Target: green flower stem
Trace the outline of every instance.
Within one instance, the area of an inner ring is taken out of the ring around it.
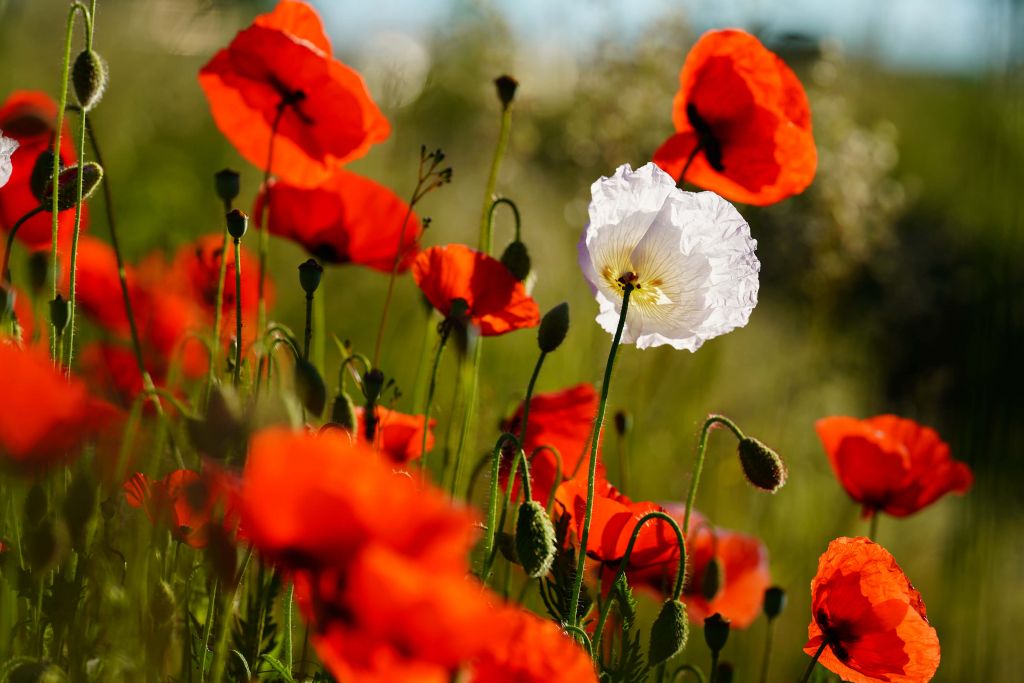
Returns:
[[[2,266],[0,266],[0,277],[4,283],[9,284],[13,283],[9,268],[10,257],[13,247],[15,236],[23,224],[36,215],[45,210],[44,205],[40,205],[28,212],[17,220],[9,232],[8,232]]]
[[[326,374],[325,356],[326,346],[326,329],[325,292],[321,289],[321,296],[314,298],[312,315],[313,319],[313,336],[311,349],[312,359],[315,366]]]
[[[284,665],[287,671],[291,674],[293,670],[294,661],[293,650],[293,623],[294,601],[294,582],[289,582],[288,590],[284,606],[284,632],[282,646],[282,650],[285,658]]]
[[[406,230],[412,214],[414,204],[420,196],[420,192],[424,181],[422,170],[423,166],[423,160],[421,156],[420,167],[417,185],[409,201],[407,210],[402,222],[398,246],[392,267],[374,348],[373,367],[379,367],[380,356],[386,323],[396,281],[404,250]]]
[[[826,639],[823,639],[821,644],[815,653],[812,659],[808,665],[799,683],[807,683],[810,679],[812,673],[821,655],[830,642]]]
[[[480,576],[481,581],[486,584],[491,570],[492,555],[495,544],[497,528],[498,491],[499,485],[501,456],[505,443],[510,442],[519,448],[518,436],[505,431],[499,437],[492,452],[491,461],[491,477],[488,502],[488,511],[483,550],[484,564]],[[507,488],[511,488],[510,482]]]
[[[81,227],[82,206],[84,187],[84,175],[81,171],[85,156],[87,114],[83,109],[80,118],[78,146],[79,152],[76,195],[74,229],[73,230],[70,260],[69,279],[69,308],[67,350],[65,366],[70,374],[74,350],[74,336],[76,324],[76,296],[77,262],[78,249]],[[87,43],[91,43],[91,26],[90,33],[87,37]]]
[[[572,625],[566,624],[561,626],[565,632],[572,636],[579,642],[583,643],[588,655],[592,660],[594,657],[594,653],[593,644],[588,634],[581,627]]]
[[[305,298],[305,322],[304,335],[303,358],[308,361],[309,359],[312,336],[313,303],[314,297],[313,293],[306,293]]]
[[[91,45],[91,17],[88,9],[81,2],[74,2],[69,8],[67,17],[60,91],[55,128],[53,148],[54,160],[52,176],[51,223],[51,256],[50,263],[52,294],[51,298],[56,298],[58,291],[58,283],[59,275],[57,262],[58,254],[59,199],[60,152],[65,111],[67,107],[71,57],[71,46],[75,13],[81,13],[86,27],[87,44]],[[51,339],[51,357],[59,364],[61,359],[57,354],[57,334],[52,334]]]
[[[450,493],[453,498],[460,482],[463,457],[475,414],[479,381],[479,372],[482,356],[483,340],[482,336],[476,336],[475,340],[472,339],[474,333],[471,332],[470,337],[473,344],[473,354],[469,366],[463,363],[462,372],[469,374],[469,381],[467,385],[463,418],[454,460],[454,469],[450,489]]]
[[[557,490],[564,480],[563,469],[563,462],[562,457],[558,449],[552,445],[541,445],[534,449],[530,456],[531,467],[534,458],[538,453],[546,450],[552,453],[556,460],[556,467],[555,476],[545,506],[549,514],[551,514],[555,500]]]
[[[217,290],[215,302],[213,344],[207,380],[208,385],[212,385],[220,365],[221,343],[222,310],[226,280],[227,264],[226,254],[228,253],[230,236],[225,226],[223,233],[221,252],[221,261],[219,269]],[[225,214],[231,212],[231,206],[230,202],[225,202]]]
[[[773,633],[774,619],[769,619],[767,622],[765,646],[760,677],[760,683],[767,683],[772,649],[773,645]]]
[[[617,328],[613,338],[603,378],[600,400],[592,434],[588,478],[588,494],[582,534],[578,551],[577,565],[573,591],[569,606],[572,611],[571,622],[574,627],[578,625],[577,607],[582,589],[583,578],[595,492],[598,447],[605,415],[614,363],[627,316],[629,300],[634,286],[628,282],[624,287],[622,304]]]
[[[618,570],[612,582],[613,586],[624,576],[636,541],[642,527],[650,520],[657,519],[668,523],[676,534],[680,553],[679,563],[672,595],[674,600],[679,600],[682,592],[685,577],[687,556],[683,534],[676,520],[666,513],[661,511],[652,511],[641,517],[635,525],[625,552],[620,562]],[[605,602],[601,612],[599,621],[595,631],[594,642],[600,646],[604,628],[613,600],[608,598]]]
[[[206,665],[207,661],[215,607],[219,585],[219,581],[215,579],[209,596],[201,643],[200,670],[200,683],[205,683],[206,677]]]
[[[511,106],[503,107],[498,140],[492,161],[484,196],[484,202],[480,225],[479,249],[488,255],[492,248],[493,232],[491,220],[493,211],[492,207],[496,190],[498,174],[509,143],[512,118]]]
[[[447,322],[442,322],[438,329],[440,336],[437,349],[432,366],[424,413],[420,457],[420,467],[425,471],[427,459],[427,443],[430,415],[436,390],[437,379],[441,360],[451,331],[450,326]]]
[[[237,387],[239,383],[241,367],[243,342],[242,335],[242,301],[241,270],[240,239],[234,238],[234,244],[235,266],[235,278],[236,288],[235,292],[236,314],[236,352],[234,372],[234,386]]]
[[[869,524],[869,540],[875,541],[877,537],[878,527],[878,523],[879,513],[877,509],[872,511]]]
[[[269,248],[269,228],[271,201],[271,192],[270,183],[275,143],[279,126],[288,103],[283,100],[278,106],[271,128],[266,165],[264,171],[263,185],[264,191],[263,211],[260,213],[259,242],[258,313],[257,329],[261,331],[265,328],[267,321],[265,290],[267,259]],[[236,259],[236,273],[240,264]]]
[[[713,650],[711,653],[711,658],[709,679],[709,683],[715,683],[717,678],[719,655],[719,651]]]
[[[742,432],[734,422],[721,415],[711,415],[704,421],[699,440],[697,458],[686,503],[683,527],[683,534],[688,533],[690,519],[696,496],[697,490],[703,469],[709,432],[717,423],[729,428],[739,441],[745,437]]]

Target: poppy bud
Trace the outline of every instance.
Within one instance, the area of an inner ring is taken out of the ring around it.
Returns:
[[[514,78],[506,74],[495,79],[494,83],[496,87],[498,97],[502,104],[503,108],[507,109],[513,101],[518,87],[518,81]]]
[[[721,662],[716,669],[716,674],[714,680],[718,683],[732,683],[734,676],[734,668],[729,662]]]
[[[310,258],[298,266],[300,285],[307,295],[312,295],[319,288],[324,268],[314,259]]]
[[[84,548],[85,544],[88,525],[93,516],[96,507],[95,484],[85,470],[76,475],[69,486],[63,507],[63,515],[69,531],[73,547],[80,550]]]
[[[59,292],[55,298],[49,302],[50,324],[55,328],[58,333],[62,332],[68,324],[69,316],[69,304]]]
[[[517,240],[510,243],[504,251],[501,257],[501,262],[517,280],[524,281],[530,273],[531,267],[531,262],[527,248],[523,242]]]
[[[720,652],[724,647],[729,638],[730,628],[730,621],[724,618],[721,614],[717,612],[704,620],[704,634],[705,640],[710,650],[714,653]]]
[[[542,352],[547,353],[555,351],[562,343],[567,335],[569,324],[569,308],[567,303],[563,302],[553,308],[544,315],[540,323],[538,331],[538,345]]]
[[[197,450],[208,456],[222,459],[247,441],[247,427],[239,397],[236,390],[231,385],[217,384],[212,387],[208,401],[205,417],[197,418],[186,418],[186,424],[188,436]]]
[[[633,425],[633,417],[627,410],[619,410],[614,415],[614,426],[619,436],[625,436],[632,431]]]
[[[30,177],[30,188],[33,195],[39,203],[43,203],[47,188],[52,179],[54,162],[54,152],[50,149],[45,150],[36,157]]]
[[[317,417],[321,415],[326,405],[326,387],[323,380],[315,366],[307,360],[300,358],[296,360],[294,380],[295,391],[303,406],[312,416]]]
[[[93,50],[84,50],[77,57],[72,68],[72,80],[75,96],[83,110],[88,113],[101,99],[107,83],[107,70],[106,65],[100,56]]]
[[[772,620],[778,616],[784,610],[786,603],[786,593],[781,587],[773,586],[766,589],[764,597],[763,606],[764,611],[768,619]]]
[[[363,386],[364,396],[368,402],[375,403],[380,396],[384,386],[385,381],[385,377],[382,371],[378,369],[372,369],[363,376]]]
[[[95,162],[87,162],[82,165],[65,168],[59,172],[58,211],[63,211],[73,208],[77,202],[77,183],[80,169],[83,181],[82,201],[87,200],[97,188],[103,177],[103,168]],[[51,177],[47,183],[43,193],[42,204],[45,210],[50,211],[52,207],[53,186]]]
[[[331,418],[331,422],[353,433],[356,427],[355,408],[353,401],[345,392],[340,392],[335,398],[332,407]]]
[[[234,209],[226,214],[227,231],[232,238],[237,241],[242,239],[246,232],[249,218],[245,213],[237,209]]]
[[[240,192],[240,173],[231,169],[223,169],[215,174],[215,188],[218,196],[228,207],[236,199]]]
[[[516,549],[516,543],[512,536],[504,531],[497,532],[495,540],[496,546],[504,558],[509,562],[515,564],[520,564]]]
[[[47,496],[43,488],[39,484],[35,484],[29,491],[26,497],[24,505],[24,511],[25,519],[29,526],[36,526],[40,524],[46,515],[48,507]]]
[[[741,463],[744,472],[749,481],[755,486],[763,490],[773,493],[785,484],[787,476],[787,471],[784,463],[778,454],[758,440],[750,437],[745,437],[739,441],[738,451]]]
[[[48,255],[44,250],[36,251],[30,253],[28,261],[28,278],[31,291],[36,295],[43,290],[47,283],[48,276],[49,262]]]
[[[709,602],[713,600],[719,593],[725,582],[724,569],[721,563],[716,557],[712,557],[706,565],[701,579],[700,590],[702,596]]]
[[[519,507],[516,525],[515,542],[517,556],[529,578],[541,578],[549,572],[556,552],[555,533],[552,523],[544,507],[536,501],[528,501]]]
[[[665,602],[652,626],[648,656],[649,664],[652,668],[681,652],[685,647],[688,636],[688,622],[685,605],[681,602],[673,599]]]

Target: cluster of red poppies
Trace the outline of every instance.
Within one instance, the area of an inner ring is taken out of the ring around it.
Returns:
[[[224,419],[247,423],[227,449],[243,469],[234,472],[196,438],[197,470],[132,460],[112,436],[123,426],[133,439],[140,417],[113,406],[143,399],[176,409],[190,428],[227,431],[228,425],[206,425],[187,407],[187,391],[206,377],[203,402],[238,399],[241,358],[258,396],[265,357],[263,311],[274,296],[265,271],[265,243],[258,258],[241,247],[229,223],[227,234],[208,235],[180,247],[169,262],[159,253],[123,267],[115,247],[88,234],[75,242],[75,303],[102,335],[78,354],[82,378],[53,365],[44,350],[51,332],[29,303],[39,299],[46,278],[33,276],[27,297],[4,274],[4,295],[15,304],[0,347],[0,460],[17,472],[41,477],[86,450],[131,505],[182,543],[199,550],[221,540],[250,549],[291,582],[317,654],[338,680],[381,681],[507,681],[597,681],[594,663],[579,643],[596,637],[590,656],[602,658],[604,617],[584,628],[541,618],[489,591],[487,571],[470,573],[480,525],[474,513],[436,490],[414,464],[433,449],[433,419],[378,405],[383,374],[368,361],[359,381],[367,405],[354,409],[343,394],[331,419],[317,432],[325,401],[301,397],[303,429],[262,428],[249,413]],[[335,58],[316,12],[300,0],[282,0],[272,12],[258,17],[200,71],[199,79],[218,127],[242,156],[267,173],[252,212],[265,232],[296,242],[322,263],[355,263],[395,275],[408,270],[425,297],[443,318],[442,336],[455,326],[488,337],[541,325],[541,351],[547,353],[540,309],[523,284],[522,263],[456,243],[419,250],[422,226],[412,207],[387,188],[344,168],[391,132],[358,74]],[[511,501],[528,495],[564,530],[552,552],[586,551],[588,580],[607,606],[621,566],[627,584],[684,604],[690,622],[725,619],[733,628],[746,628],[760,615],[771,587],[766,546],[754,536],[718,527],[686,503],[635,502],[612,486],[601,460],[588,463],[590,448],[600,458],[599,396],[591,384],[533,396],[503,423],[500,481]],[[676,132],[654,153],[654,161],[673,176],[740,202],[768,205],[805,190],[813,178],[817,161],[806,94],[791,70],[749,33],[730,29],[705,35],[686,58],[672,112]],[[866,538],[839,538],[829,545],[812,583],[812,613],[806,652],[848,681],[916,682],[930,680],[939,663],[939,645],[920,596],[886,550]],[[816,426],[838,480],[867,515],[912,515],[946,493],[967,491],[972,475],[933,430],[888,414],[866,420],[831,416]],[[20,143],[10,183],[0,190],[0,226],[7,231],[41,204],[36,160],[54,144],[57,104],[41,93],[20,92],[0,106],[0,130]],[[51,219],[44,213],[22,223],[16,237],[31,251],[49,247]],[[60,253],[68,253],[74,209],[58,214]],[[234,359],[235,389],[217,393],[225,358]],[[62,164],[77,163],[68,130],[62,131]],[[431,166],[416,191],[451,177]],[[296,394],[316,387],[306,370],[295,379]],[[72,265],[61,261],[59,289],[68,292]],[[512,101],[508,81],[498,85],[505,108]],[[534,527],[543,537],[551,523],[546,514]],[[529,476],[515,479],[520,451]],[[301,282],[310,300],[320,281]],[[221,194],[229,209],[238,190]],[[588,464],[597,469],[596,483],[587,479]],[[296,366],[309,362],[296,348]]]

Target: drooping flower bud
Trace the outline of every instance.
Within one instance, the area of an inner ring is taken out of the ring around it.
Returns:
[[[69,167],[60,171],[57,205],[60,212],[73,208],[77,201],[77,188],[78,176],[81,168],[82,180],[83,184],[82,201],[86,201],[98,187],[103,177],[103,168],[95,162],[87,162],[80,167],[76,166]],[[42,205],[46,211],[50,211],[52,207],[53,186],[51,178],[47,183],[43,195]]]
[[[510,243],[503,252],[500,261],[518,281],[524,281],[529,274],[532,266],[530,257],[526,245],[522,242],[517,240]]]
[[[688,622],[685,605],[680,601],[672,599],[665,602],[652,626],[648,656],[649,663],[652,668],[666,661],[682,651],[685,647],[688,636]]]
[[[46,195],[47,188],[52,180],[54,161],[54,154],[52,149],[46,149],[37,156],[30,175],[30,190],[38,202],[43,203]]]
[[[531,578],[539,578],[548,574],[556,553],[555,533],[552,523],[545,509],[540,503],[530,500],[519,507],[516,525],[515,540],[516,554],[527,575]]]
[[[67,326],[69,319],[69,304],[59,292],[54,300],[50,300],[49,305],[50,321],[52,325],[58,333],[62,332]]]
[[[297,358],[295,368],[294,383],[296,394],[304,407],[313,417],[318,417],[322,414],[326,404],[326,386],[316,367],[305,359]]]
[[[549,353],[555,351],[563,342],[567,334],[569,326],[569,308],[567,303],[563,302],[548,311],[541,320],[538,331],[538,345],[542,352]]]
[[[627,435],[632,431],[633,425],[633,418],[630,412],[624,409],[616,411],[613,418],[616,431],[621,438]]]
[[[709,602],[713,600],[717,597],[725,581],[723,564],[713,555],[706,565],[701,579],[700,590],[702,597]]]
[[[764,597],[763,606],[764,611],[769,621],[777,617],[784,610],[786,603],[786,593],[780,586],[773,586],[766,589]]]
[[[787,477],[787,471],[784,463],[777,453],[758,440],[750,437],[745,437],[739,441],[738,451],[742,467],[748,480],[755,486],[763,490],[773,493],[785,484]]]
[[[385,381],[384,373],[380,370],[375,368],[366,373],[363,378],[363,386],[364,396],[368,402],[375,403],[380,396],[383,390]]]
[[[312,295],[319,288],[324,268],[314,259],[310,258],[298,266],[300,285],[307,295]]]
[[[240,175],[237,171],[225,168],[215,174],[215,187],[218,197],[229,207],[240,193]]]
[[[331,417],[331,422],[353,433],[356,428],[355,406],[351,398],[343,390],[336,395],[332,406]]]
[[[72,82],[76,98],[84,111],[89,112],[100,100],[105,90],[107,81],[107,68],[104,61],[94,50],[83,50],[77,57],[72,68]]]
[[[714,653],[720,652],[728,640],[730,631],[730,621],[724,618],[721,614],[717,612],[704,619],[704,634],[705,640],[710,650]]]
[[[507,109],[512,103],[515,97],[518,86],[518,81],[510,75],[505,74],[496,78],[494,82],[499,100],[502,104],[503,108]]]
[[[226,218],[227,230],[230,236],[235,240],[241,240],[247,230],[249,216],[236,208],[226,214]]]

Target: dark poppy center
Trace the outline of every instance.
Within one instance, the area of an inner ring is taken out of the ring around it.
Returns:
[[[850,659],[849,654],[843,644],[851,641],[857,638],[853,624],[839,621],[833,623],[829,618],[828,614],[823,610],[819,610],[816,616],[816,622],[821,629],[824,637],[835,655],[841,662],[845,663]]]
[[[271,85],[279,94],[281,99],[278,105],[279,109],[291,109],[302,122],[308,125],[313,125],[316,121],[302,110],[302,105],[308,97],[303,89],[291,89],[272,74],[268,74],[268,79]]]
[[[698,138],[699,149],[702,150],[710,166],[716,171],[720,173],[725,171],[722,161],[722,151],[720,143],[707,120],[702,117],[693,103],[688,103],[686,109],[688,119]]]

